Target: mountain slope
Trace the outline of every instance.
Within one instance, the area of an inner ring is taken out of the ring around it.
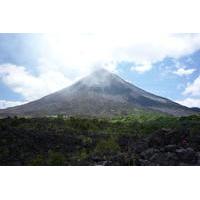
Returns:
[[[194,114],[199,112],[180,105],[168,99],[154,95],[143,90],[125,81],[118,76],[103,69],[101,69],[96,71],[90,75],[82,79],[71,86],[57,92],[44,97],[36,101],[31,102],[27,104],[6,109],[0,111],[1,116],[15,115],[24,116],[24,115],[31,116],[41,116],[62,114],[70,116],[77,115],[102,116],[110,116],[118,114],[125,114],[132,113],[139,109],[150,111],[156,111],[174,115],[178,116],[185,115],[189,115]]]

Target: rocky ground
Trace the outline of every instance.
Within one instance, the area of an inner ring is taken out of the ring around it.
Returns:
[[[138,142],[134,148],[134,150],[137,156],[136,165],[171,165],[169,166],[180,165],[182,166],[187,165],[200,165],[200,136],[196,135],[190,136],[190,134],[185,132],[178,132],[175,130],[167,130],[163,129],[150,136]]]
[[[131,165],[133,164],[139,166],[196,166],[200,165],[200,136],[198,135],[192,136],[188,133],[183,133],[185,132],[180,133],[175,130],[169,130],[163,129],[156,132],[150,136],[140,139],[127,138],[124,136],[119,139],[119,143],[122,149],[124,149],[124,153],[119,154],[111,156],[109,160],[95,159],[93,157],[93,161],[99,161],[99,165]]]
[[[151,135],[144,138],[136,138],[129,135],[122,135],[117,138],[117,142],[118,146],[114,147],[107,147],[103,150],[100,149],[105,147],[103,146],[97,149],[98,141],[104,139],[109,141],[111,139],[107,136],[90,135],[86,136],[92,140],[84,141],[85,135],[82,139],[80,136],[64,134],[66,135],[57,136],[45,133],[43,134],[33,134],[28,133],[24,134],[15,133],[11,134],[0,134],[0,164],[3,165],[101,165],[106,166],[111,165],[118,166],[122,165],[154,166],[191,166],[200,165],[200,135],[191,136],[186,133],[180,133],[175,130],[168,130],[162,129]]]
[[[188,126],[189,122],[185,123],[189,128],[185,128],[182,124],[179,128],[161,128],[150,133],[141,135],[129,133],[99,133],[70,129],[71,125],[66,125],[66,122],[61,120],[54,120],[54,121],[47,119],[36,119],[32,120],[26,119],[6,119],[1,121],[0,126],[0,165],[10,166],[35,165],[46,165],[50,166],[54,165],[58,166],[62,165],[77,166],[135,166],[196,166],[200,165],[200,138],[199,129],[194,129],[194,123],[198,125],[198,121],[193,122],[192,126]],[[75,127],[79,126],[77,123]]]

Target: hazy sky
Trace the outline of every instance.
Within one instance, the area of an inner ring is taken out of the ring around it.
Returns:
[[[153,93],[173,100],[188,106],[195,107],[200,106],[200,34],[168,34],[164,35],[148,34],[104,34],[87,33],[79,34],[70,34],[64,33],[62,34],[0,34],[0,108],[8,107],[37,99],[48,94],[64,88],[80,78],[88,74],[96,68],[103,67],[118,74],[119,76],[141,88]]]

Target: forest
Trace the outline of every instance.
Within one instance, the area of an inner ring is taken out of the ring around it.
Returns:
[[[153,113],[143,113],[133,115],[112,117],[112,118],[69,117],[59,115],[55,117],[31,118],[27,118],[9,117],[0,119],[0,165],[3,166],[155,166],[200,165],[200,116],[195,115],[184,117],[177,117]]]

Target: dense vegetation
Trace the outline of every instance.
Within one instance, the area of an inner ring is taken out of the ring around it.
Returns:
[[[178,117],[167,116],[159,114],[146,113],[144,114],[130,115],[125,117],[107,118],[87,118],[75,117],[65,118],[61,115],[56,117],[40,118],[8,118],[0,119],[0,165],[200,165],[200,116]]]

